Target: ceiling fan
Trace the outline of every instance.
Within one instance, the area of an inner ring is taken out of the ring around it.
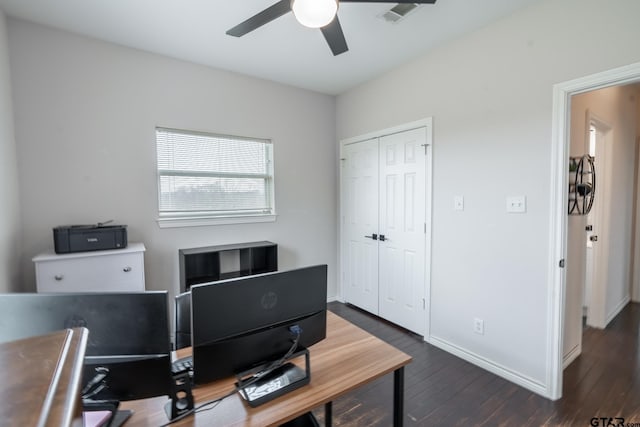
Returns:
[[[293,12],[297,20],[302,24],[308,27],[320,29],[334,56],[341,54],[349,50],[337,14],[338,7],[340,2],[365,3],[434,4],[437,0],[414,0],[408,1],[390,0],[281,0],[276,3],[230,29],[225,33],[231,36],[240,37],[284,15],[289,12]]]

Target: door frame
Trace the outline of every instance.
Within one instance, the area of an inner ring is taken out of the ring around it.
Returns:
[[[338,271],[338,300],[344,303],[344,275],[342,263],[344,227],[345,214],[344,209],[345,205],[342,188],[343,178],[343,169],[341,164],[344,159],[343,152],[346,145],[364,141],[418,128],[425,127],[426,136],[427,152],[425,159],[425,220],[426,224],[425,237],[425,279],[424,288],[425,310],[424,340],[430,343],[430,325],[431,311],[430,307],[431,293],[431,256],[432,222],[433,164],[433,117],[423,119],[343,139],[339,141],[338,163],[339,167],[339,178],[338,237],[337,259]]]
[[[563,332],[564,324],[566,271],[563,267],[567,254],[567,226],[569,145],[570,113],[570,96],[611,86],[640,82],[640,62],[628,65],[554,85],[553,90],[551,157],[549,258],[548,263],[547,322],[547,363],[546,382],[548,386],[547,395],[554,400],[562,397],[563,351]]]
[[[598,142],[596,149],[596,173],[597,179],[596,190],[596,197],[601,198],[594,203],[595,212],[593,224],[596,235],[604,235],[607,231],[610,219],[610,192],[608,175],[611,170],[611,133],[613,129],[611,124],[594,114],[591,109],[587,109],[585,125],[587,137],[592,123],[596,128],[596,132],[601,132],[604,136],[603,140]],[[609,250],[607,245],[603,245],[597,242],[592,249],[592,269],[589,273],[592,277],[590,297],[588,300],[587,325],[603,329],[606,325],[606,272],[608,268]]]
[[[634,216],[632,237],[632,255],[633,253],[631,275],[632,279],[631,292],[631,300],[636,302],[640,301],[640,197],[638,193],[640,189],[640,136],[636,136],[635,157],[634,182],[633,194],[634,194],[633,206],[635,207],[636,211]]]

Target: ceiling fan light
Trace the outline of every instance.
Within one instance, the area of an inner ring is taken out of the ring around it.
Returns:
[[[303,25],[312,28],[320,28],[325,26],[333,20],[337,12],[338,6],[338,0],[292,0],[291,4],[291,8],[297,20]]]

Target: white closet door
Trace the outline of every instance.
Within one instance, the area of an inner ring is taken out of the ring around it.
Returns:
[[[378,139],[373,139],[352,144],[346,145],[343,151],[343,180],[342,184],[344,209],[342,245],[343,285],[344,297],[346,301],[373,313],[378,315],[378,241],[370,237],[378,233]]]
[[[426,135],[425,127],[381,137],[379,141],[380,161],[379,172],[380,176],[379,203],[380,208],[379,229],[380,238],[379,243],[379,316],[422,335],[426,333],[425,286],[425,247],[426,243],[425,216],[425,171],[426,157],[425,153]]]

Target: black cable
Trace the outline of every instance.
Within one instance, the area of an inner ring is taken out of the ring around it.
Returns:
[[[299,329],[292,330],[296,335],[291,346],[285,355],[269,364],[266,368],[255,374],[245,383],[244,381],[242,384],[242,388],[252,385],[254,383],[260,378],[270,373],[274,370],[282,366],[286,360],[288,360],[297,348],[301,334],[301,330]]]
[[[199,412],[203,412],[214,408],[223,400],[233,395],[242,389],[251,385],[258,381],[261,378],[283,365],[286,360],[294,353],[298,345],[302,330],[298,327],[293,327],[289,330],[296,335],[291,346],[285,355],[269,364],[267,367],[251,377],[245,382],[236,384],[233,390],[226,394],[216,399],[205,402],[174,418],[168,422],[159,426],[160,427],[166,427],[191,415]],[[210,408],[204,409],[207,406],[211,406]]]
[[[190,415],[195,414],[203,408],[210,405],[215,405],[211,408],[205,409],[206,410],[212,409],[214,407],[223,400],[231,396],[237,392],[238,388],[237,387],[227,394],[220,397],[214,400],[209,401],[205,402],[174,418],[168,422],[158,427],[166,427],[172,424],[185,418]]]

